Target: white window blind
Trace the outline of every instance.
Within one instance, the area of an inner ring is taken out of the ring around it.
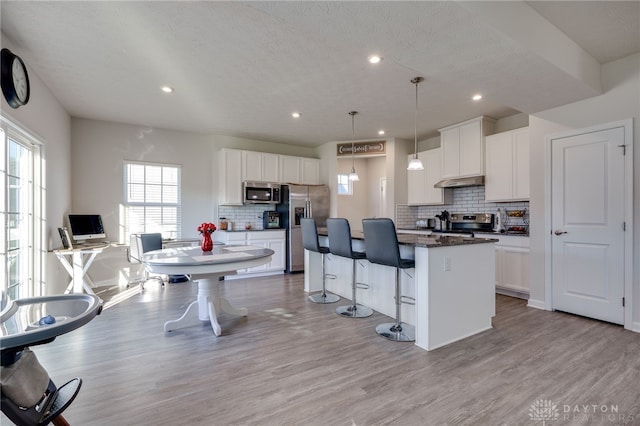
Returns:
[[[133,162],[125,162],[125,174],[124,178],[125,184],[125,226],[126,242],[132,233],[140,233],[159,232],[163,234],[163,238],[180,238],[181,209],[180,188],[181,167],[173,165]]]

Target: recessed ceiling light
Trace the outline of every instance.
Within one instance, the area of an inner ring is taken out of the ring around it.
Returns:
[[[377,64],[381,62],[383,58],[381,56],[377,55],[372,55],[368,57],[368,61],[372,64]]]
[[[168,86],[162,86],[161,90],[166,93],[171,93],[175,90],[172,87]]]
[[[482,99],[482,95],[480,94],[476,94],[472,96],[472,100],[477,101],[481,100]]]
[[[293,118],[298,118],[302,115],[298,112],[294,112],[291,114]]]
[[[385,133],[385,131],[383,130],[379,130],[378,133],[380,135],[384,135]]]

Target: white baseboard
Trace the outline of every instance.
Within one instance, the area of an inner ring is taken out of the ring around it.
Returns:
[[[233,280],[247,278],[261,277],[265,276],[282,275],[284,274],[284,271],[280,270],[276,271],[267,271],[251,273],[245,273],[233,275],[228,275],[224,277],[224,280]]]
[[[635,321],[631,323],[631,327],[630,330],[635,332],[640,333],[640,322]]]
[[[529,298],[527,306],[530,307],[543,310],[546,310],[545,303],[544,301],[537,300]]]
[[[527,300],[529,299],[529,293],[525,291],[517,290],[510,289],[502,287],[496,287],[496,293],[499,294],[522,299]]]

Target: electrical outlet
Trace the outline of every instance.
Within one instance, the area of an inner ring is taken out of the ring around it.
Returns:
[[[451,271],[451,258],[449,257],[445,257],[444,260],[443,270],[446,271]]]

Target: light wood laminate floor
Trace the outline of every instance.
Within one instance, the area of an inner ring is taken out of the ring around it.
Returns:
[[[546,417],[546,424],[640,424],[640,335],[618,326],[567,314],[527,308],[523,300],[498,295],[493,329],[428,353],[412,344],[392,342],[375,335],[375,325],[390,319],[378,313],[366,319],[347,319],[334,314],[338,304],[322,305],[310,303],[303,290],[303,274],[237,280],[224,283],[224,293],[234,305],[249,307],[249,317],[222,319],[223,335],[216,339],[208,323],[166,333],[162,330],[165,321],[179,317],[197,294],[194,283],[168,284],[164,290],[150,281],[143,295],[137,294],[107,309],[86,326],[56,339],[53,343],[32,348],[57,385],[77,375],[85,381],[76,401],[64,413],[72,425],[530,425],[543,425],[541,411],[531,412],[532,404],[542,400],[556,405],[557,419]]]

